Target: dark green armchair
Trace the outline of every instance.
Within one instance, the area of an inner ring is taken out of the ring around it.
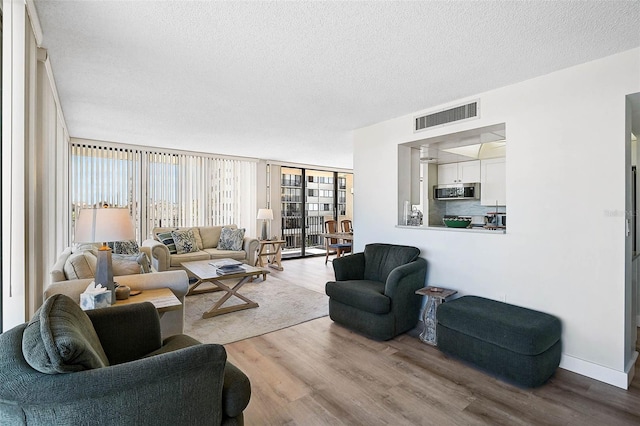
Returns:
[[[418,323],[422,297],[414,292],[425,286],[427,261],[419,257],[420,251],[417,247],[376,243],[366,245],[364,251],[333,260],[336,281],[326,282],[325,292],[329,297],[329,315],[333,321],[376,340],[388,340],[415,327]]]
[[[161,341],[159,317],[155,307],[149,302],[84,311],[69,297],[59,294],[48,298],[29,323],[20,325],[0,335],[0,424],[17,425],[243,425],[243,411],[250,400],[251,390],[249,379],[238,369],[227,361],[224,346],[214,344],[203,344],[186,335],[175,335]]]

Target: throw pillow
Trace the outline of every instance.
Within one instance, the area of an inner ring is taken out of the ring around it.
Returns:
[[[88,251],[95,251],[99,249],[102,245],[101,243],[78,243],[71,246],[71,253],[74,253]]]
[[[223,250],[229,250],[238,251],[242,250],[243,245],[243,241],[245,230],[244,228],[235,229],[226,227],[222,229],[219,243],[218,244],[218,249]]]
[[[79,305],[66,295],[56,294],[47,299],[36,313],[23,332],[22,349],[25,360],[35,369],[43,373],[49,374],[68,373],[98,368],[108,366],[109,362],[91,321]]]
[[[112,250],[114,254],[129,254],[131,255],[139,253],[139,248],[138,244],[136,240],[130,240],[128,241],[116,241],[107,243]]]
[[[168,247],[170,254],[177,254],[175,243],[173,239],[172,232],[168,231],[170,232],[164,232],[158,233],[156,234],[158,241],[162,242],[164,245]]]
[[[138,264],[140,265],[140,269],[141,273],[150,273],[151,271],[151,266],[147,254],[141,251],[138,255],[137,259],[136,259]]]
[[[95,257],[90,251],[86,251],[82,252],[77,252],[69,256],[63,267],[63,270],[68,280],[91,278],[95,277],[95,271],[97,259]]]
[[[176,230],[171,232],[176,248],[177,254],[182,254],[195,252],[199,251],[194,233],[191,229],[187,229],[183,230]]]
[[[113,276],[115,277],[125,275],[141,274],[141,266],[138,262],[138,255],[134,255],[112,254],[112,260]]]

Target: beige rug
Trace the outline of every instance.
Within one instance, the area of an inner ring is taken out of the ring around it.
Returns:
[[[239,293],[258,303],[259,307],[229,313],[206,319],[202,319],[202,313],[211,308],[222,296],[223,292],[207,293],[185,297],[185,333],[204,343],[214,343],[223,344],[245,339],[278,330],[328,315],[328,297],[323,294],[281,281],[267,278],[266,282],[259,279],[252,283],[244,284]],[[222,307],[243,303],[241,299],[232,296]]]

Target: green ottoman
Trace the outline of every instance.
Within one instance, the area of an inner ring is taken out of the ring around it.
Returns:
[[[469,362],[507,380],[526,387],[535,387],[544,383],[554,372],[560,363],[561,351],[561,323],[557,317],[537,311],[475,296],[465,296],[440,305],[437,311],[437,344],[439,349],[445,353]]]

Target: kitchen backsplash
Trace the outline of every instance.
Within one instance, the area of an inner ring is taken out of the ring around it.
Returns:
[[[438,226],[442,225],[442,219],[446,213],[446,206],[447,202],[435,200],[429,200],[429,211],[428,224],[431,226]]]
[[[489,212],[494,212],[497,207],[483,206],[480,204],[480,200],[457,200],[455,201],[436,201],[435,203],[439,204],[438,209],[443,215],[472,216],[477,215],[485,215]],[[498,206],[499,212],[506,212],[506,206]]]
[[[442,219],[445,215],[454,216],[485,216],[487,213],[496,211],[496,207],[487,206],[483,206],[480,204],[480,200],[449,200],[447,201],[429,200],[429,211],[428,218],[424,217],[425,225],[434,226],[443,226]],[[506,212],[506,206],[498,206],[498,212]]]

